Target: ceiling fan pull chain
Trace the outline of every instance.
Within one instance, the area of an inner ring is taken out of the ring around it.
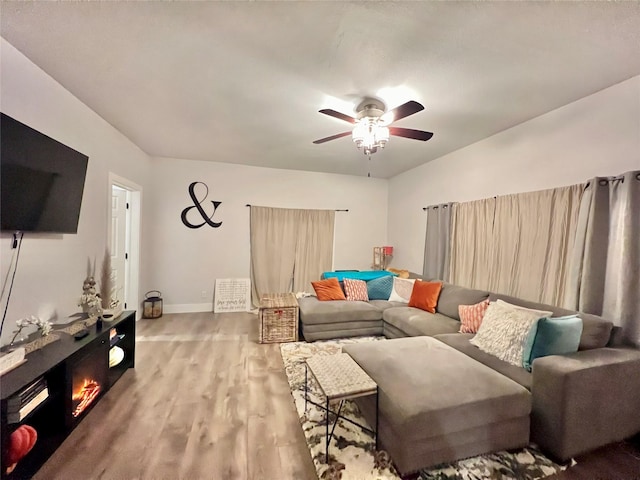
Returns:
[[[370,178],[371,176],[370,171],[371,159],[371,155],[369,155],[368,158],[369,162],[368,177]]]

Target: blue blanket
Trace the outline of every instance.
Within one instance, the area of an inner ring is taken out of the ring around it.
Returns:
[[[321,279],[336,278],[340,281],[343,281],[344,278],[355,279],[367,281],[386,276],[396,276],[397,274],[388,271],[382,270],[376,270],[372,271],[351,271],[329,272],[323,272]]]

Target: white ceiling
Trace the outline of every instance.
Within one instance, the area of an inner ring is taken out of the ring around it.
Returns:
[[[388,178],[617,83],[640,74],[640,2],[122,2],[10,2],[2,1],[0,35],[151,156],[228,162],[270,167],[360,175]],[[348,123],[317,113],[320,108],[331,108],[351,115],[364,96],[378,96],[391,108],[413,99],[425,105],[425,110],[397,122],[396,126],[433,131],[435,136],[427,143],[393,136],[386,149],[367,160],[347,137],[320,145],[311,144],[316,139],[349,130]]]

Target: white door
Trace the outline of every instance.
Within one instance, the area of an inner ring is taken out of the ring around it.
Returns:
[[[114,185],[112,185],[111,235],[109,248],[111,253],[111,263],[115,287],[114,298],[118,300],[126,307],[127,297],[126,299],[128,271],[127,267],[128,255],[128,191]]]

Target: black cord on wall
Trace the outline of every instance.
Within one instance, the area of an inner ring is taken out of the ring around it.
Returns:
[[[15,277],[17,271],[18,263],[20,252],[23,236],[23,232],[16,232],[13,236],[12,248],[17,249],[15,256],[15,262],[13,265],[13,271],[9,288],[8,294],[6,300],[4,312],[2,318],[0,325],[0,337],[3,330],[4,324],[6,318],[7,312]],[[4,296],[4,291],[6,287],[7,281],[11,267],[7,273],[7,278],[3,287],[2,296]]]

